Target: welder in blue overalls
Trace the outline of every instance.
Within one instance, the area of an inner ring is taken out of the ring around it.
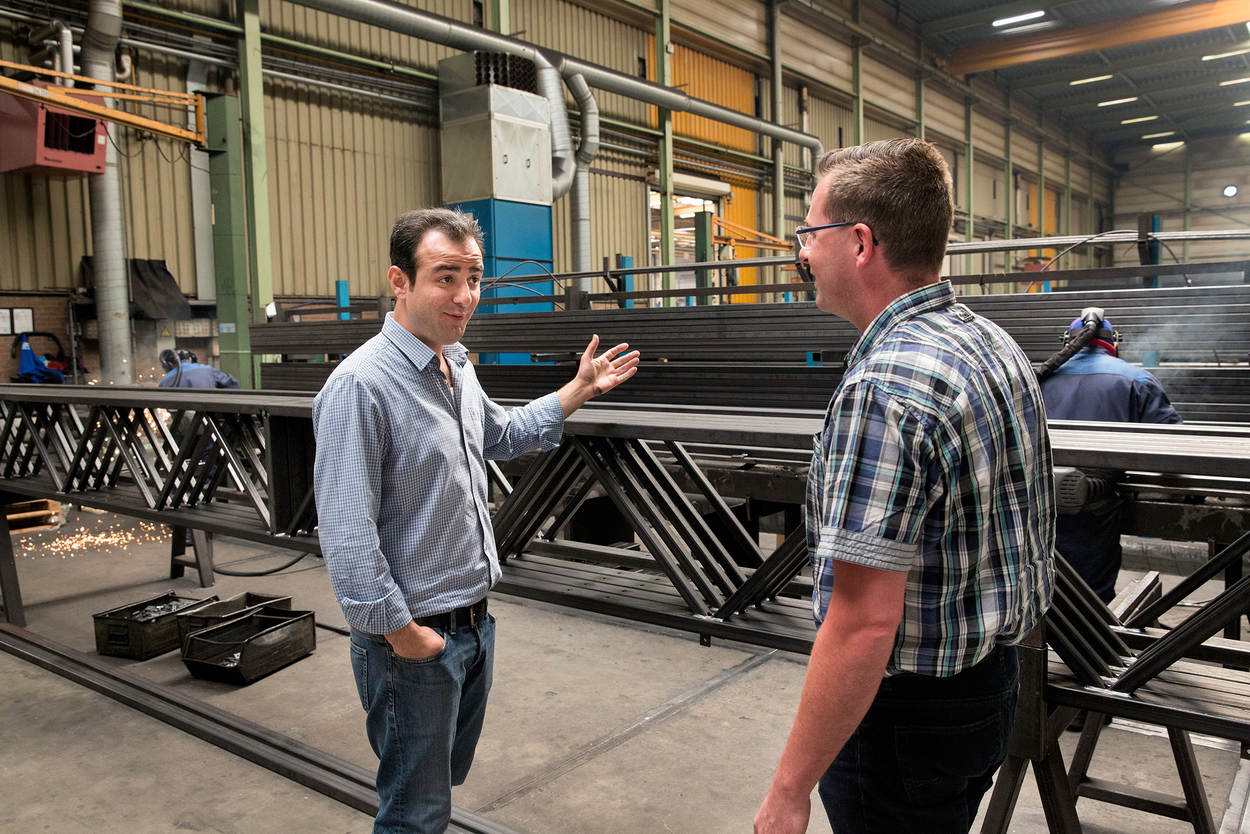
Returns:
[[[1065,348],[1051,360],[1072,354],[1056,368],[1043,367],[1039,377],[1048,417],[1054,419],[1111,422],[1162,423],[1178,424],[1182,422],[1158,380],[1151,373],[1116,357],[1119,337],[1099,308],[1087,308],[1069,327],[1065,336]],[[1082,490],[1083,501],[1060,501],[1055,547],[1105,602],[1114,599],[1116,578],[1121,564],[1120,523],[1122,501],[1112,486],[1122,473],[1103,470],[1083,469],[1075,475],[1103,487]],[[1064,489],[1057,469],[1057,490],[1062,494]]]

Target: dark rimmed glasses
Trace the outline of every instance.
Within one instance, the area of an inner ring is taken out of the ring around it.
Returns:
[[[861,221],[844,221],[840,222],[795,228],[794,234],[800,250],[804,248],[808,245],[811,233],[820,230],[850,225],[854,225]],[[872,239],[874,245],[880,245],[874,233]]]

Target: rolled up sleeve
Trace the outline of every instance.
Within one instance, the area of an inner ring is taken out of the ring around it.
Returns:
[[[370,634],[385,634],[406,626],[412,618],[406,601],[379,546],[377,523],[381,496],[382,472],[388,433],[380,409],[365,385],[349,374],[332,379],[313,402],[313,421],[316,444],[314,483],[320,541],[334,593],[341,606],[347,623],[353,628]]]

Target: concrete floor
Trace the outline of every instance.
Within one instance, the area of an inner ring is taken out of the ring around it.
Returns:
[[[789,730],[804,676],[806,657],[717,641],[710,649],[689,635],[498,595],[490,603],[499,622],[495,684],[474,770],[453,798],[456,805],[523,832],[748,832]],[[0,653],[5,698],[0,706],[0,744],[4,790],[0,794],[0,831],[109,832],[366,832],[371,824],[365,816],[182,732],[4,653]],[[110,516],[75,515],[63,529],[14,537],[29,629],[85,652],[95,652],[91,614],[173,589],[192,596],[250,591],[290,594],[298,609],[313,609],[320,623],[344,625],[320,560],[310,557],[282,573],[262,578],[218,577],[216,587],[202,591],[191,574],[172,581],[166,577],[168,538],[158,526]],[[191,679],[175,652],[144,662],[107,660],[371,770],[375,765],[347,660],[347,638],[318,628],[316,653],[245,688]],[[1090,775],[1128,778],[1145,787],[1180,793],[1166,737],[1152,730],[1116,722],[1105,732]],[[1077,809],[1087,832],[1188,832],[1189,825],[1082,799]],[[1217,740],[1195,740],[1217,826],[1224,813],[1238,760],[1234,746]],[[218,542],[217,566],[254,571],[281,564],[289,556],[240,543]],[[1023,788],[1011,830],[1025,834],[1047,831],[1032,779]],[[830,831],[816,800],[810,832]],[[1063,744],[1069,755],[1077,737],[1067,733]]]

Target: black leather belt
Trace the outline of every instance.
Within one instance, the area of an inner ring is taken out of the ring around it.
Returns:
[[[414,618],[418,625],[450,631],[462,626],[468,626],[474,629],[487,618],[487,599],[484,598],[478,602],[443,613]]]

